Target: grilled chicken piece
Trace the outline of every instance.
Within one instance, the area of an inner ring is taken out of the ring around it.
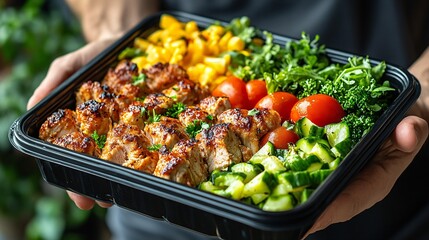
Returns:
[[[135,125],[118,124],[108,133],[105,145],[102,151],[100,158],[106,160],[114,162],[123,166],[150,173],[153,173],[158,160],[158,153],[149,151],[146,147],[150,145],[149,141],[142,130]]]
[[[184,111],[179,114],[178,113],[178,118],[181,123],[185,126],[187,126],[193,123],[196,121],[207,122],[205,123],[212,124],[213,122],[213,116],[210,115],[206,112],[197,107],[194,107],[188,106]]]
[[[103,80],[102,84],[108,85],[110,87],[114,89],[115,89],[122,86],[126,84],[132,83],[133,79],[134,78],[138,77],[139,73],[138,68],[136,64],[128,60],[121,60],[123,61],[119,62],[115,68],[110,68],[107,73]]]
[[[165,89],[171,87],[182,80],[189,78],[185,70],[181,67],[179,65],[166,63],[158,63],[147,69],[143,69],[142,72],[147,76],[146,83],[149,88],[152,92],[160,92]]]
[[[240,138],[243,145],[247,147],[252,151],[252,155],[256,153],[259,149],[259,141],[265,134],[281,125],[281,119],[279,115],[276,111],[272,110],[264,109],[258,109],[256,114],[248,115],[249,110],[235,108],[237,109],[233,109],[227,110],[219,115],[217,119],[219,123],[231,123],[231,128]]]
[[[205,88],[196,83],[189,79],[184,78],[179,81],[171,87],[168,88],[162,91],[165,95],[170,97],[172,98],[177,102],[181,102],[187,105],[193,105],[197,104],[200,100],[206,97],[210,94],[208,90],[208,88]]]
[[[47,119],[41,126],[39,130],[39,138],[48,142],[52,143],[55,139],[67,134],[80,131],[76,120],[76,116],[75,112],[69,109],[60,109],[47,118]]]
[[[138,84],[133,83],[136,78],[138,78],[141,73],[139,73],[138,68],[136,64],[126,60],[123,60],[117,65],[115,69],[109,69],[109,70],[102,82],[103,85],[109,86],[111,92],[115,94],[120,101],[127,105],[128,105],[132,102],[137,98],[141,97],[147,94],[149,90],[148,89],[146,84],[143,80]]]
[[[119,111],[123,106],[120,101],[117,101],[116,95],[110,91],[110,87],[106,85],[102,85],[98,82],[88,81],[83,83],[76,94],[76,105],[79,105],[90,100],[95,100],[98,102],[103,102],[109,110],[110,115],[113,121],[116,122],[119,120]]]
[[[131,104],[125,110],[121,111],[120,116],[119,123],[134,125],[138,126],[139,128],[143,130],[145,125],[145,122],[147,118],[145,114],[146,110],[143,103],[144,102],[136,101]]]
[[[185,131],[184,127],[178,119],[162,116],[161,116],[158,122],[154,122],[146,125],[144,131],[152,144],[159,144],[168,148],[166,149],[172,149],[174,145],[182,139],[189,139],[189,137]]]
[[[101,102],[101,103],[94,100],[90,100],[77,106],[76,111],[76,118],[79,123],[80,127],[80,131],[84,134],[89,136],[95,132],[100,135],[106,135],[111,128],[113,123],[110,117],[110,113],[108,108],[105,103]]]
[[[242,162],[243,158],[241,148],[241,144],[240,140],[236,134],[234,133],[230,124],[224,123],[226,124],[216,124],[207,129],[203,129],[196,137],[199,142],[200,149],[202,150],[202,154],[203,158],[207,161],[209,172],[211,172],[216,169],[223,169],[229,166],[230,164]]]
[[[199,102],[198,107],[202,109],[204,111],[213,116],[217,116],[223,112],[229,109],[231,109],[231,104],[228,98],[229,97],[220,97],[210,96],[203,99]]]
[[[78,152],[87,154],[93,156],[97,157],[101,154],[101,150],[100,149],[92,138],[85,135],[79,132],[72,132],[55,139],[52,143],[59,146]]]
[[[144,106],[147,112],[153,113],[153,109],[154,110],[156,114],[162,114],[166,112],[168,108],[172,107],[174,104],[174,100],[171,98],[161,93],[155,93],[147,95],[143,101]]]
[[[153,174],[156,176],[171,180],[180,183],[193,187],[197,186],[198,184],[207,179],[208,175],[207,165],[201,156],[200,148],[195,140],[180,140],[169,153],[168,150],[160,151],[160,157],[155,170]]]

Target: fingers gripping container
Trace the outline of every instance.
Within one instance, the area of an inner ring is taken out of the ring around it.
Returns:
[[[387,64],[385,76],[396,90],[397,94],[393,102],[376,123],[372,130],[357,144],[339,166],[312,195],[308,201],[291,210],[280,212],[268,212],[249,205],[186,186],[148,174],[124,167],[117,164],[72,151],[43,141],[38,138],[38,131],[43,122],[54,112],[62,108],[73,108],[75,104],[75,92],[81,84],[89,79],[101,81],[108,69],[116,63],[118,54],[125,48],[132,45],[134,39],[139,36],[144,37],[157,30],[162,12],[143,20],[136,26],[63,83],[38,104],[14,122],[9,131],[10,142],[18,150],[35,158],[45,181],[58,187],[76,192],[94,199],[115,204],[123,208],[188,228],[212,236],[217,236],[223,239],[298,239],[302,237],[328,205],[341,191],[354,175],[358,173],[372,157],[383,142],[391,133],[420,94],[420,86],[417,80],[406,70]],[[181,12],[166,12],[181,21],[196,21],[201,28],[207,27],[216,20]],[[330,49],[326,49],[333,62],[346,63],[351,54]],[[274,34],[274,41],[282,45],[288,41],[295,40]],[[371,60],[372,64],[378,64],[377,60]]]

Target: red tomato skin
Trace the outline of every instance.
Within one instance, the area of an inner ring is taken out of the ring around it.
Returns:
[[[321,127],[323,127],[328,124],[340,122],[343,117],[345,116],[345,112],[338,101],[334,98],[328,95],[322,94],[316,94],[301,99],[297,102],[296,102],[291,111],[291,118],[292,122],[296,122],[303,117],[306,117],[315,124]]]
[[[266,82],[263,80],[250,80],[246,85],[246,89],[249,100],[250,107],[253,108],[259,100],[267,95],[267,93]]]
[[[265,108],[274,110],[278,112],[281,118],[282,123],[283,122],[287,120],[290,120],[290,116],[291,110],[293,106],[298,100],[298,98],[292,94],[287,92],[277,92],[268,95],[259,100],[255,106],[255,108]]]
[[[293,143],[294,144],[299,140],[299,136],[292,130],[289,130],[284,127],[281,126],[269,132],[263,136],[260,142],[260,148],[264,145],[269,141],[278,149],[287,149],[289,145],[289,144]]]
[[[246,83],[242,80],[239,78],[233,76],[229,76],[229,77],[217,86],[212,92],[212,96],[224,97],[228,97],[231,104],[232,108],[237,108],[250,109],[249,106],[249,101],[246,88]]]

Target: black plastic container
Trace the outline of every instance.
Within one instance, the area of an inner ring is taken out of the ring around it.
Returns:
[[[10,129],[9,138],[13,146],[20,151],[36,158],[42,176],[50,184],[88,196],[95,199],[116,204],[121,207],[189,228],[202,233],[227,239],[298,239],[305,233],[327,206],[340,192],[349,181],[366,164],[403,117],[406,112],[420,95],[420,86],[414,77],[405,70],[388,64],[385,76],[397,91],[397,96],[369,133],[360,141],[339,166],[313,194],[307,202],[291,210],[282,212],[267,212],[252,206],[205,192],[109,162],[53,145],[38,139],[38,132],[41,125],[54,111],[63,108],[75,108],[75,92],[82,83],[88,80],[101,80],[112,65],[116,63],[118,54],[126,47],[132,45],[134,38],[138,36],[147,36],[158,28],[161,13],[144,20],[129,32],[99,55],[92,61],[72,76],[38,104],[14,122]],[[215,20],[180,12],[167,12],[181,21],[196,21],[202,29],[212,24]],[[351,54],[329,49],[328,54],[334,62],[346,63]],[[274,35],[275,42],[281,45],[294,39]],[[378,64],[377,60],[372,60],[372,64]]]

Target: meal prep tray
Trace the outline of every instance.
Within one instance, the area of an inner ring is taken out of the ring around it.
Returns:
[[[85,195],[98,200],[113,203],[123,208],[166,221],[212,236],[218,236],[223,239],[300,239],[327,206],[340,192],[353,176],[359,172],[397,125],[411,105],[415,102],[420,93],[420,86],[417,80],[404,69],[387,64],[385,76],[397,91],[397,95],[393,102],[380,118],[372,129],[352,150],[339,166],[312,195],[308,201],[291,210],[280,212],[267,212],[252,206],[147,174],[103,160],[82,154],[48,143],[38,139],[38,131],[43,122],[54,112],[62,108],[75,108],[75,92],[82,83],[88,80],[101,80],[109,68],[116,63],[118,54],[125,48],[132,45],[136,36],[144,37],[157,30],[161,15],[167,13],[183,22],[196,21],[200,27],[205,28],[216,20],[181,12],[164,12],[145,19],[129,32],[68,79],[38,104],[14,122],[10,129],[9,138],[13,146],[20,151],[36,158],[42,177],[50,184]],[[330,49],[326,50],[333,62],[346,63],[351,54]],[[295,39],[274,35],[275,42],[283,46],[285,42]],[[372,64],[378,64],[377,60],[371,60]]]

